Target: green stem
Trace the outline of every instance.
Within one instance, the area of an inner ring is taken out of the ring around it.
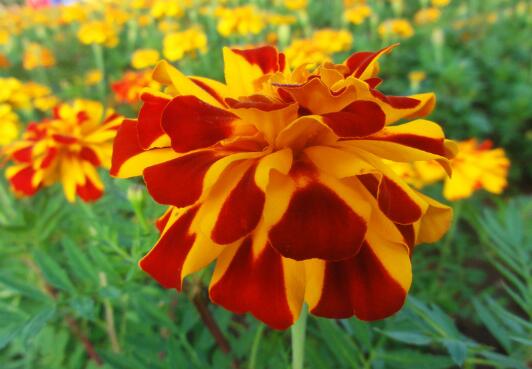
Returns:
[[[255,369],[256,365],[258,350],[262,336],[264,331],[265,325],[259,323],[259,325],[253,341],[250,355],[250,359],[248,368],[251,369]]]
[[[99,97],[102,102],[106,100],[106,82],[107,78],[105,69],[104,54],[102,45],[98,44],[92,44],[92,49],[94,57],[95,63],[96,68],[101,71],[102,75],[101,81],[98,86],[99,90]]]
[[[291,329],[292,345],[292,369],[303,369],[304,365],[304,350],[306,334],[306,323],[308,315],[307,309],[305,305],[302,310],[298,321],[293,325]]]

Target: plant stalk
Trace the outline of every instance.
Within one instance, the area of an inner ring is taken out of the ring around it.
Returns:
[[[300,316],[298,320],[291,328],[292,355],[292,369],[304,369],[304,361],[305,351],[304,351],[306,335],[306,325],[308,314],[306,306],[304,306],[301,312]]]

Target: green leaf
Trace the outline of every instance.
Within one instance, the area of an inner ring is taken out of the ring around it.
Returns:
[[[477,299],[473,299],[473,305],[477,313],[479,318],[486,327],[490,332],[498,341],[504,348],[508,353],[511,348],[511,343],[508,337],[508,333],[504,327],[500,323],[500,322],[491,311],[486,308],[486,303],[481,301]]]
[[[413,332],[403,331],[380,331],[385,335],[395,340],[406,343],[415,345],[419,345],[421,346],[430,344],[433,341],[431,337],[417,333]]]
[[[12,291],[20,293],[23,296],[33,299],[43,301],[48,301],[52,299],[50,297],[34,287],[19,280],[19,278],[6,274],[0,273],[0,284],[2,284]]]
[[[22,330],[21,335],[23,342],[27,345],[41,330],[53,317],[56,311],[55,305],[47,306],[43,308],[26,323]]]
[[[445,356],[428,354],[412,350],[394,350],[386,349],[379,352],[378,357],[383,359],[390,364],[383,367],[387,368],[390,367],[403,369],[443,369],[453,367],[455,366],[452,360]]]
[[[97,272],[89,261],[86,255],[83,254],[80,250],[80,246],[75,244],[70,238],[66,238],[63,242],[63,247],[65,251],[67,259],[70,269],[76,276],[80,281],[92,286],[97,286],[98,284]]]
[[[36,262],[40,268],[45,278],[49,283],[55,287],[63,290],[68,291],[74,290],[74,287],[67,274],[63,268],[54,260],[50,257],[44,252],[40,250],[34,250],[33,254]]]
[[[467,358],[467,347],[465,343],[461,341],[452,339],[445,339],[441,342],[446,348],[450,355],[452,359],[457,365],[462,366]]]

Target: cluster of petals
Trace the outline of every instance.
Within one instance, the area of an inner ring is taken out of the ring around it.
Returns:
[[[291,70],[284,56],[273,47],[266,46],[249,50],[223,49],[225,83],[199,77],[187,77],[164,61],[155,68],[153,78],[165,87],[164,92],[144,91],[138,119],[124,121],[115,140],[111,175],[124,178],[142,175],[152,198],[169,207],[157,222],[161,235],[155,246],[140,262],[140,266],[165,287],[181,290],[184,277],[216,261],[208,293],[212,301],[236,313],[249,312],[273,328],[285,329],[296,321],[304,301],[314,315],[332,318],[346,318],[354,315],[363,320],[382,319],[398,311],[403,304],[412,280],[410,256],[416,244],[437,241],[447,231],[451,217],[451,209],[409,187],[382,159],[406,162],[436,159],[447,171],[455,148],[437,124],[423,119],[397,124],[401,121],[425,116],[434,108],[435,98],[431,93],[403,97],[385,95],[377,89],[381,81],[377,76],[379,58],[394,46],[379,51],[354,53],[342,64],[325,63],[311,71],[304,65]]]
[[[113,140],[122,121],[121,117],[112,112],[107,112],[104,119],[104,110],[101,104],[97,102],[84,100],[77,100],[70,104],[64,103],[59,105],[54,109],[52,117],[37,123],[31,123],[27,128],[21,139],[4,148],[5,152],[13,164],[6,169],[6,175],[14,192],[22,196],[32,196],[41,188],[58,182],[62,183],[65,196],[68,201],[74,202],[77,194],[83,201],[94,201],[101,197],[104,187],[96,168],[110,166]]]

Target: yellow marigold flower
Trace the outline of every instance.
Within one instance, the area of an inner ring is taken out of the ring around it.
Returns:
[[[294,24],[297,20],[296,16],[291,15],[287,15],[271,13],[265,13],[264,16],[266,20],[269,24],[278,26],[285,25],[289,25]]]
[[[169,17],[180,17],[184,15],[185,4],[183,1],[171,0],[156,0],[153,4],[151,10],[151,14],[154,18]]]
[[[137,19],[137,22],[139,26],[143,27],[148,25],[151,24],[152,20],[152,17],[148,15],[139,15]]]
[[[344,11],[344,16],[347,21],[353,24],[358,25],[363,23],[366,19],[372,15],[372,10],[370,6],[363,4],[359,5],[356,5]]]
[[[154,49],[139,49],[134,52],[131,58],[131,65],[136,69],[144,69],[151,66],[155,65],[160,59],[160,55],[158,51]]]
[[[243,35],[256,34],[260,33],[266,26],[265,17],[258,9],[251,5],[233,8],[217,8],[215,14],[218,18],[217,30],[220,34],[225,37],[235,34]]]
[[[104,21],[115,26],[121,26],[125,24],[130,18],[131,20],[132,15],[126,11],[116,6],[109,5],[105,8],[104,15]]]
[[[164,34],[165,34],[178,31],[180,27],[179,26],[179,25],[176,21],[164,19],[160,21],[159,22],[157,26],[159,30],[160,31]]]
[[[0,78],[0,84],[3,88],[0,88],[0,103],[6,103],[15,107],[15,108],[26,107],[28,106],[30,101],[30,97],[23,91],[22,86],[23,86],[22,82],[15,78],[11,77],[7,78]]]
[[[104,45],[108,47],[115,47],[118,43],[118,39],[117,32],[114,26],[109,23],[102,21],[95,21],[84,22],[78,31],[77,36],[81,43],[88,45],[93,44],[97,44]]]
[[[88,14],[86,6],[79,4],[71,4],[67,6],[63,6],[59,7],[60,13],[60,21],[63,23],[68,24],[77,22],[81,23],[87,19]]]
[[[290,67],[294,68],[303,65],[307,64],[310,66],[314,66],[322,62],[330,59],[329,55],[322,49],[311,39],[294,39],[291,43],[284,51]]]
[[[13,141],[18,138],[19,132],[19,118],[17,114],[13,111],[10,105],[3,103],[0,106],[0,147],[9,144]]]
[[[100,166],[109,167],[112,144],[116,131],[122,120],[118,115],[108,111],[102,123],[103,109],[101,103],[89,101],[77,100],[70,104],[62,104],[55,109],[53,116],[38,123],[33,123],[29,125],[21,140],[13,143],[6,148],[7,155],[14,164],[6,169],[6,175],[14,192],[22,196],[32,196],[41,188],[58,182],[62,183],[65,196],[69,202],[74,202],[77,194],[83,201],[95,201],[103,194],[103,184],[96,170]]]
[[[413,28],[408,20],[404,19],[389,19],[380,24],[378,28],[378,32],[381,38],[389,38],[395,36],[401,38],[408,38],[413,36],[414,32]]]
[[[477,190],[482,188],[494,194],[500,194],[507,185],[507,176],[510,162],[502,148],[492,149],[492,145],[491,141],[487,140],[479,144],[475,138],[458,143],[459,151],[456,157],[452,161],[453,174],[451,178],[446,178],[444,186],[444,196],[449,200],[453,201],[469,197]]]
[[[207,47],[207,36],[199,27],[193,27],[184,31],[167,34],[163,40],[163,53],[166,58],[172,61],[180,60],[187,54],[195,55],[197,51],[204,53]]]
[[[50,88],[41,84],[33,82],[27,82],[22,85],[20,89],[21,93],[29,97],[34,108],[43,111],[48,111],[57,105],[58,101],[57,97],[53,95]]]
[[[85,74],[84,83],[89,86],[93,86],[98,84],[102,81],[103,77],[103,74],[101,70],[97,69],[94,69],[90,70]]]
[[[434,108],[435,96],[430,93],[407,96],[388,96],[379,91],[378,59],[394,46],[375,52],[354,53],[341,64],[323,63],[310,72],[303,65],[291,70],[289,61],[272,46],[251,49],[223,49],[225,83],[199,77],[188,77],[164,61],[156,66],[152,77],[166,87],[163,92],[146,90],[142,96],[143,104],[136,120],[124,120],[114,143],[111,174],[123,178],[143,175],[150,196],[169,208],[157,222],[161,235],[155,246],[140,262],[140,266],[166,288],[182,289],[183,278],[216,262],[209,289],[210,300],[236,313],[248,312],[276,329],[286,329],[297,320],[304,302],[312,314],[335,319],[355,316],[364,320],[382,319],[398,311],[403,304],[412,281],[411,254],[417,244],[437,241],[449,229],[451,209],[409,187],[382,159],[407,162],[436,160],[450,172],[449,160],[454,156],[454,143],[447,141],[439,124],[423,119]]]
[[[308,4],[308,0],[284,0],[284,6],[289,9],[294,10],[301,10],[306,9]]]
[[[428,8],[421,9],[415,14],[414,19],[416,23],[421,25],[433,23],[437,21],[440,18],[441,12],[438,8],[432,7]]]
[[[443,7],[448,6],[451,0],[432,0],[431,2],[433,6],[438,7]]]
[[[488,140],[479,144],[475,138],[457,143],[458,154],[451,161],[451,166],[454,174],[449,178],[436,161],[407,163],[390,163],[391,168],[406,181],[419,188],[444,179],[444,197],[450,201],[454,201],[470,197],[476,190],[483,189],[495,194],[500,194],[507,185],[507,176],[510,163],[502,148],[491,149],[492,143]]]
[[[353,41],[353,37],[349,31],[343,30],[323,29],[315,32],[312,37],[313,42],[321,49],[326,53],[334,53],[344,51],[346,51],[350,49]]]
[[[25,47],[22,64],[24,69],[28,70],[32,70],[39,67],[48,68],[54,66],[56,61],[54,56],[51,50],[36,43],[30,43]]]

